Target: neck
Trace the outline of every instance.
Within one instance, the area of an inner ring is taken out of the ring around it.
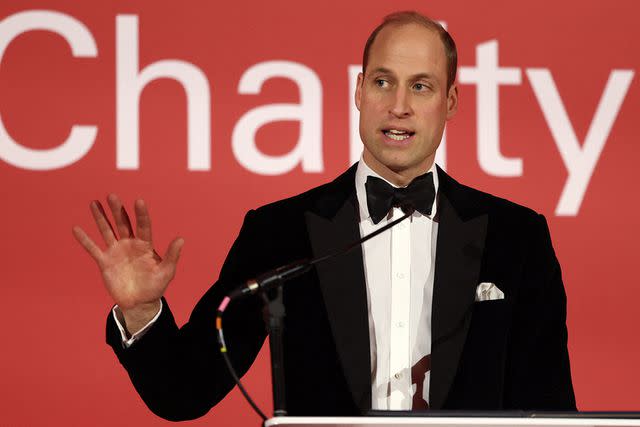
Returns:
[[[363,156],[363,160],[367,166],[387,181],[399,187],[404,187],[408,185],[417,177],[427,172],[432,166],[434,162],[434,156],[431,156],[421,163],[417,165],[410,167],[394,169],[378,161],[365,149]]]

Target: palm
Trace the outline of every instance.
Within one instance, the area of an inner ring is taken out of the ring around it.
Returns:
[[[151,221],[144,202],[138,199],[135,204],[137,234],[135,236],[128,215],[116,195],[110,195],[108,201],[120,238],[116,238],[116,233],[109,221],[104,210],[99,202],[92,202],[91,210],[97,226],[107,247],[103,252],[79,227],[74,227],[74,234],[78,240],[98,264],[107,290],[117,305],[124,309],[132,308],[156,301],[161,297],[174,275],[183,239],[175,239],[170,245],[164,260],[154,251],[151,235]]]
[[[163,294],[175,271],[175,264],[169,265],[163,265],[150,243],[136,238],[131,238],[118,241],[106,250],[102,270],[102,275],[108,291],[119,306],[125,308],[132,307],[141,303],[147,303],[159,299]]]

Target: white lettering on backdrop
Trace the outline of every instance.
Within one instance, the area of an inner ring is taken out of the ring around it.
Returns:
[[[546,69],[540,69],[528,68],[526,73],[567,170],[568,176],[555,212],[559,216],[576,216],[594,170],[633,78],[634,72],[629,70],[612,70],[603,92],[583,143],[579,142],[550,72]]]
[[[139,107],[140,95],[146,85],[154,80],[164,78],[174,79],[182,85],[185,91],[187,100],[187,122],[188,170],[211,170],[210,108],[211,109],[209,84],[205,74],[197,67],[187,62],[175,59],[158,61],[146,66],[143,70],[139,71],[139,51],[138,17],[134,15],[119,15],[116,19],[116,123],[117,139],[116,161],[118,169],[139,169]]]
[[[24,33],[32,31],[48,31],[62,37],[70,45],[72,57],[96,57],[98,53],[97,45],[91,33],[83,23],[68,15],[53,11],[43,11],[35,10],[16,13],[0,21],[0,63],[7,47],[15,38]],[[22,146],[11,137],[5,128],[0,117],[0,158],[6,162],[16,167],[31,170],[47,170],[61,168],[71,165],[83,157],[93,146],[97,133],[97,126],[81,125],[73,125],[67,139],[57,147],[49,149],[34,149]]]
[[[254,65],[245,72],[240,80],[238,90],[239,94],[258,94],[264,82],[270,78],[283,77],[293,80],[297,84],[300,95],[300,104],[273,104],[257,107],[244,114],[237,123],[233,131],[232,140],[233,152],[239,163],[252,172],[264,175],[277,175],[289,172],[300,163],[304,172],[323,172],[322,147],[322,88],[320,80],[314,71],[303,65],[288,61],[269,61]],[[300,122],[300,131],[296,147],[286,155],[278,156],[270,156],[260,152],[256,145],[255,136],[258,129],[267,123],[287,120],[296,120]]]
[[[255,173],[265,175],[285,174],[299,165],[305,173],[323,172],[322,141],[322,84],[316,73],[305,65],[291,61],[267,61],[253,65],[243,73],[238,86],[239,94],[259,94],[264,81],[273,78],[288,78],[298,85],[300,96],[300,104],[274,104],[259,106],[245,113],[234,126],[231,144],[234,155],[242,166]],[[116,169],[139,169],[139,103],[141,91],[153,80],[164,78],[174,79],[184,88],[186,96],[188,169],[195,171],[211,170],[211,111],[210,88],[206,75],[194,64],[175,59],[159,60],[139,70],[138,16],[134,15],[117,15],[116,23]],[[527,68],[525,72],[568,173],[556,210],[556,215],[577,216],[591,178],[634,76],[634,70],[612,69],[583,143],[579,142],[549,68]],[[499,85],[522,85],[522,70],[517,67],[499,67],[498,62],[498,40],[490,40],[476,46],[476,67],[461,66],[458,77],[460,84],[475,84],[477,88],[477,153],[479,166],[490,176],[516,177],[523,175],[523,159],[518,157],[508,158],[500,152]],[[0,159],[18,168],[43,171],[67,167],[81,159],[93,146],[98,130],[97,126],[73,124],[67,139],[57,147],[50,149],[34,149],[23,146],[11,137],[0,118]],[[74,57],[97,57],[97,45],[89,29],[74,17],[56,11],[32,10],[15,13],[0,21],[0,63],[9,44],[19,35],[32,31],[49,31],[65,39]],[[256,145],[255,136],[259,128],[271,121],[300,121],[300,133],[295,148],[285,155],[272,156],[262,153]],[[362,66],[349,64],[347,71],[350,84],[349,105],[349,160],[351,164],[359,158],[361,150],[358,126],[358,113],[353,101],[356,78]],[[435,160],[444,168],[446,161],[445,135]]]
[[[521,85],[521,69],[512,67],[505,68],[498,65],[498,43],[495,39],[478,45],[476,49],[477,67],[460,67],[458,75],[459,84],[475,84],[477,88],[476,104],[477,108],[477,152],[479,164],[484,171],[490,175],[506,177],[515,176],[522,176],[523,171],[521,158],[506,158],[500,153],[499,132],[499,85]]]

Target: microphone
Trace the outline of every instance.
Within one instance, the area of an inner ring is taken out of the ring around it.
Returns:
[[[228,296],[231,300],[247,296],[252,295],[261,290],[265,291],[270,289],[285,281],[295,278],[309,271],[313,265],[314,260],[304,259],[268,271],[252,279],[250,279],[243,285],[231,292]]]
[[[266,291],[271,289],[286,281],[293,279],[307,272],[316,264],[340,255],[342,255],[359,246],[370,239],[393,227],[411,216],[415,211],[414,207],[409,201],[405,201],[399,206],[404,213],[404,215],[379,229],[343,247],[318,257],[310,259],[302,259],[266,272],[256,277],[245,282],[245,284],[234,290],[227,296],[231,300],[243,297],[253,295],[260,291]]]

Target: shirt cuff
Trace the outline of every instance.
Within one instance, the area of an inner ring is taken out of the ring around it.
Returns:
[[[156,315],[142,328],[134,334],[128,339],[128,333],[123,325],[124,321],[123,315],[118,305],[115,305],[112,310],[112,314],[115,322],[120,332],[121,336],[122,344],[124,348],[128,348],[132,345],[144,335],[151,327],[156,321],[159,317],[162,311],[163,305],[162,300],[160,300],[160,307]]]

